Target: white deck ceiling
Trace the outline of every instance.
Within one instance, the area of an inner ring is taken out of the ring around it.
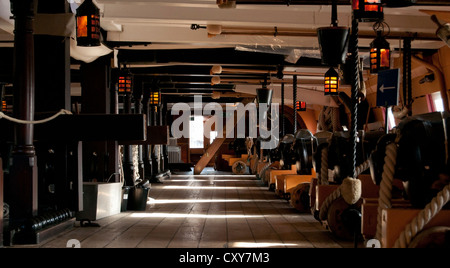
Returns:
[[[288,5],[238,4],[235,8],[227,9],[219,8],[214,0],[172,0],[168,1],[158,0],[95,0],[102,13],[101,23],[103,29],[107,31],[107,42],[123,42],[136,43],[131,47],[126,44],[116,49],[125,49],[156,50],[211,48],[218,48],[243,46],[248,49],[268,49],[278,53],[284,49],[296,49],[304,53],[318,53],[318,42],[316,36],[285,36],[281,34],[275,36],[270,33],[266,35],[234,34],[222,34],[214,36],[210,36],[207,29],[191,30],[191,24],[219,27],[225,32],[231,29],[235,31],[258,31],[265,30],[274,32],[275,26],[280,32],[287,30],[298,32],[314,33],[317,28],[330,26],[331,20],[331,5]],[[437,26],[424,11],[431,11],[450,12],[450,2],[440,6],[435,3],[428,6],[422,4],[401,8],[385,8],[385,21],[390,27],[392,35],[388,40],[393,48],[398,48],[402,45],[401,38],[394,36],[408,33],[417,34],[420,38],[414,39],[411,46],[415,49],[438,49],[446,44],[435,37]],[[0,0],[0,46],[9,46],[13,45],[4,41],[13,41],[13,21],[10,17],[10,0]],[[359,39],[360,48],[367,48],[375,36],[372,27],[373,23],[359,23],[359,32],[366,36]],[[351,5],[338,5],[339,26],[351,27]],[[328,105],[332,102],[328,99],[313,97],[315,93],[310,90],[321,91],[320,86],[310,85],[305,94],[312,97],[311,103]],[[253,86],[245,85],[236,85],[235,91],[251,93]],[[309,71],[301,66],[292,66],[291,71],[299,70],[303,72]],[[437,15],[444,22],[448,18],[441,15]],[[77,4],[80,0],[68,0]],[[146,45],[138,45],[142,42]]]
[[[279,29],[312,30],[330,25],[331,19],[331,6],[325,5],[238,5],[232,9],[219,9],[215,0],[175,0],[169,1],[147,0],[127,0],[123,1],[109,0],[96,0],[103,11],[102,25],[111,30],[108,34],[108,41],[130,41],[151,42],[161,48],[161,42],[171,49],[171,44],[194,46],[201,46],[270,45],[299,48],[318,48],[317,38],[313,37],[261,36],[247,35],[220,35],[213,37],[208,37],[206,28],[194,31],[190,29],[191,24],[208,25],[220,25],[224,30],[228,27],[239,28],[262,28],[272,30],[275,26]],[[426,35],[433,35],[438,27],[431,21],[430,16],[420,10],[445,10],[450,11],[450,6],[413,6],[404,8],[385,8],[385,20],[389,25],[392,33],[403,33],[408,32]],[[351,6],[341,4],[338,8],[339,26],[351,26]],[[444,44],[438,41],[431,41],[415,40],[412,48],[438,48]],[[361,23],[359,31],[364,32],[373,32],[372,27],[373,23]],[[372,40],[368,39],[360,39],[361,46],[368,46]],[[391,40],[394,47],[399,43]]]

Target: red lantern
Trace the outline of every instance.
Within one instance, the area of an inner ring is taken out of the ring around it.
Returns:
[[[128,73],[126,73],[119,76],[118,87],[118,93],[121,95],[131,94],[132,92],[132,75]]]
[[[384,18],[383,7],[381,1],[382,0],[352,0],[352,5],[354,17],[360,21],[365,22],[371,22],[381,20]]]
[[[381,31],[378,31],[376,39],[370,44],[370,69],[371,73],[378,73],[378,71],[390,69],[390,45],[382,35]]]
[[[306,105],[307,105],[306,102],[302,101],[297,101],[296,104],[296,110],[299,111],[305,111],[307,110]]]
[[[340,81],[338,73],[333,69],[335,68],[330,68],[325,75],[324,90],[324,94],[325,96],[330,95],[338,95],[338,93]]]

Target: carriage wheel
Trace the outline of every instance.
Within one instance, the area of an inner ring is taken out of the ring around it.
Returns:
[[[236,161],[232,166],[232,170],[233,174],[240,175],[241,175],[245,174],[247,170],[247,166],[245,162],[241,161]]]

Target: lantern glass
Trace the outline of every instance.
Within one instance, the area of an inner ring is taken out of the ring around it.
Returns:
[[[119,78],[118,88],[119,94],[131,94],[132,92],[132,76],[130,75],[120,75]]]
[[[306,111],[306,104],[307,106],[306,102],[302,101],[297,101],[296,104],[296,110],[299,111]]]
[[[333,69],[335,68],[330,68],[328,72],[325,75],[324,90],[324,94],[327,95],[338,95],[339,85],[340,85],[340,81],[338,73]]]
[[[90,47],[91,46],[100,46],[100,11],[98,7],[90,0],[85,0],[83,4],[78,7],[76,16],[77,30],[76,29],[77,37],[77,45],[80,46]]]
[[[377,73],[378,71],[390,69],[390,46],[386,39],[381,35],[381,31],[377,33],[377,37],[370,45],[370,67],[371,73]]]
[[[364,22],[377,21],[384,18],[383,7],[381,1],[382,0],[353,0],[352,3],[353,13],[354,11],[354,17],[359,20]]]
[[[160,105],[161,101],[161,93],[157,91],[153,92],[151,92],[150,95],[149,104],[152,105]]]

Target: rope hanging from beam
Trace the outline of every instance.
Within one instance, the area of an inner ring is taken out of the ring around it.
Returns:
[[[294,121],[294,132],[293,134],[295,135],[297,131],[297,109],[296,105],[297,99],[297,75],[294,75],[293,78],[293,105],[294,117],[293,115]]]
[[[11,117],[7,115],[2,112],[0,112],[0,119],[5,119],[15,123],[22,124],[42,124],[47,123],[53,120],[62,115],[72,115],[72,113],[70,111],[62,109],[61,111],[54,115],[46,119],[34,121],[30,121],[18,119]]]

